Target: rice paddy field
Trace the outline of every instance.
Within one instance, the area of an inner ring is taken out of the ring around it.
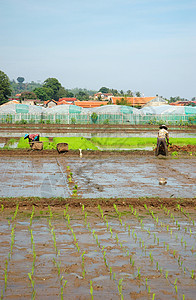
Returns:
[[[154,299],[168,300],[172,299],[195,300],[196,290],[196,159],[192,146],[196,145],[196,138],[170,138],[171,143],[180,146],[189,146],[185,156],[173,150],[168,157],[156,157],[150,152],[146,151],[132,155],[131,151],[117,152],[124,149],[154,149],[156,145],[156,138],[148,137],[111,138],[99,137],[86,138],[82,137],[59,137],[41,137],[44,148],[40,153],[31,151],[27,140],[23,138],[10,138],[0,145],[0,176],[0,299],[64,299],[68,300],[131,299],[138,300]],[[68,143],[70,152],[58,154],[55,147],[59,143]],[[106,154],[103,150],[116,149],[115,155],[110,151]],[[79,148],[83,151],[80,157]]]
[[[88,138],[80,137],[56,137],[52,138],[46,137],[41,137],[39,141],[43,141],[43,150],[55,150],[58,143],[68,143],[70,150],[76,150],[80,149],[85,150],[95,150],[116,149],[116,150],[127,149],[152,149],[156,147],[156,138],[150,137],[125,137],[127,138],[97,137]],[[0,148],[5,149],[11,149],[15,148],[20,149],[30,149],[30,147],[27,138],[26,140],[22,137],[18,139],[12,138],[8,140],[6,144],[2,144]],[[196,138],[170,138],[170,143],[181,146],[188,145],[196,145]]]
[[[195,255],[196,251],[195,230],[196,213],[194,209],[185,209],[184,206],[178,204],[172,208],[162,205],[157,209],[148,204],[148,200],[144,199],[143,208],[131,205],[123,207],[118,201],[109,207],[100,204],[96,207],[89,207],[81,203],[78,208],[69,207],[68,203],[62,210],[50,205],[44,209],[33,205],[31,209],[18,206],[11,210],[1,205],[0,220],[0,283],[1,299],[116,299],[195,299],[196,288]]]

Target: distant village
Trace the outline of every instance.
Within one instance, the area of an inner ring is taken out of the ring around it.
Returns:
[[[118,96],[114,96],[110,93],[106,93],[98,92],[91,96],[89,100],[85,101],[86,100],[79,100],[73,97],[65,97],[61,98],[57,101],[53,99],[45,101],[38,100],[32,99],[26,99],[20,100],[21,94],[16,94],[16,96],[9,98],[8,104],[14,103],[18,103],[30,105],[36,105],[50,108],[54,107],[58,105],[75,105],[84,108],[91,108],[98,107],[106,105],[126,105],[134,107],[140,108],[148,106],[158,106],[167,104],[177,106],[185,106],[189,105],[194,106],[196,105],[196,100],[188,101],[178,101],[171,103],[166,99],[162,97],[158,96],[146,97],[134,97]]]

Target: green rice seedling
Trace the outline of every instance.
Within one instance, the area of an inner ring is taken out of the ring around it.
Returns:
[[[90,289],[91,299],[93,300],[93,292],[92,279],[90,282]]]
[[[137,267],[138,274],[139,275],[137,275],[139,279],[141,279],[141,275],[140,271],[141,267],[139,267],[138,269]]]
[[[67,171],[70,171],[70,166],[65,167],[67,168]]]
[[[113,273],[113,279],[114,281],[116,277],[116,273]]]
[[[178,294],[178,292],[177,285],[174,286],[176,294]]]
[[[132,267],[134,267],[135,261],[136,260],[132,259]]]
[[[4,279],[5,287],[4,287],[6,292],[7,288],[7,269],[5,269],[4,274]]]
[[[112,238],[113,236],[112,227],[110,227],[110,232]]]
[[[192,270],[191,273],[191,278],[194,279],[194,270]]]
[[[166,280],[168,277],[168,271],[166,271],[165,276]]]
[[[14,215],[12,219],[13,222],[16,218],[19,206],[19,204],[16,205],[16,211],[15,209]]]
[[[48,204],[49,215],[50,213],[50,218],[54,217],[53,216],[52,211],[50,206]]]
[[[119,294],[121,298],[121,300],[123,300],[122,288],[122,284],[123,278],[121,278],[118,283],[118,288]]]
[[[117,232],[116,234],[116,241],[118,245],[119,240]]]
[[[84,267],[83,269],[82,272],[82,277],[85,279],[86,272]]]
[[[151,251],[149,254],[151,262],[153,262],[153,258],[152,253]]]
[[[150,286],[148,286],[148,292],[150,295],[151,290]]]
[[[1,205],[1,211],[3,212],[4,211],[4,207],[2,203]]]
[[[78,252],[80,252],[80,246],[79,248],[78,243],[75,243],[76,247]]]
[[[61,300],[65,299],[63,297],[63,291],[67,283],[67,279],[61,287]]]
[[[82,206],[82,212],[83,212],[85,207],[84,206],[83,204]]]
[[[87,220],[86,222],[87,218],[87,212],[85,212],[85,226],[86,224]]]
[[[125,230],[126,232],[126,225],[127,227],[126,221],[124,225]]]
[[[75,189],[73,189],[72,194],[73,196],[77,196],[77,190]]]
[[[152,300],[156,299],[155,298],[155,293],[153,293],[153,295]]]
[[[109,268],[110,274],[110,280],[112,276],[112,267]]]

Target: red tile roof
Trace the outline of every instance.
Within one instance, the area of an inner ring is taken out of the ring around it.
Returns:
[[[69,102],[77,101],[77,98],[73,98],[69,97],[70,98],[63,97],[65,98],[59,98],[59,101],[57,102],[66,101],[71,101]]]
[[[85,108],[98,107],[103,105],[107,105],[108,103],[108,101],[75,101],[75,103],[74,104],[81,107]]]
[[[153,97],[111,97],[112,99],[113,104],[116,104],[117,100],[126,99],[129,104],[134,106],[139,105],[143,105],[156,98],[155,96]]]

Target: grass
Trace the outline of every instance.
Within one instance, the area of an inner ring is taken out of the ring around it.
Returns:
[[[76,150],[80,149],[85,150],[89,149],[92,150],[98,150],[98,148],[88,139],[81,137],[57,137],[52,139],[55,145],[58,143],[68,143],[68,149],[71,150]]]
[[[40,141],[43,141],[43,150],[52,149],[56,149],[56,145],[59,143],[68,143],[69,150],[76,150],[80,149],[85,150],[98,150],[98,147],[105,148],[128,148],[132,149],[133,148],[152,147],[156,148],[156,138],[150,137],[141,137],[119,138],[103,138],[95,137],[88,139],[81,137],[57,137],[53,138],[53,142],[49,142],[49,138],[45,137],[40,137]],[[196,145],[196,138],[170,138],[170,142],[171,144],[183,146],[184,145]],[[21,137],[18,143],[17,148],[22,149],[30,149],[28,139]],[[14,139],[10,139],[9,144],[13,144],[15,141]]]
[[[30,149],[29,143],[28,139],[24,139],[22,136],[19,140],[17,148],[22,149]],[[44,151],[46,149],[48,149],[49,143],[50,145],[49,138],[45,137],[40,137],[40,141],[41,141],[45,142],[43,143],[43,147]]]
[[[123,148],[125,147],[130,148],[141,147],[150,146],[154,146],[155,148],[157,141],[157,139],[152,137],[140,137],[120,138],[104,138],[94,137],[90,139],[95,145],[103,147],[109,147],[113,148],[114,147]],[[196,138],[170,138],[170,143],[177,145],[196,145]]]
[[[140,147],[149,146],[155,146],[156,144],[156,138],[142,138],[138,137],[124,138],[104,138],[95,137],[91,138],[91,140],[95,145],[103,147],[109,147],[114,148],[112,147],[125,148],[123,147],[130,148]]]

